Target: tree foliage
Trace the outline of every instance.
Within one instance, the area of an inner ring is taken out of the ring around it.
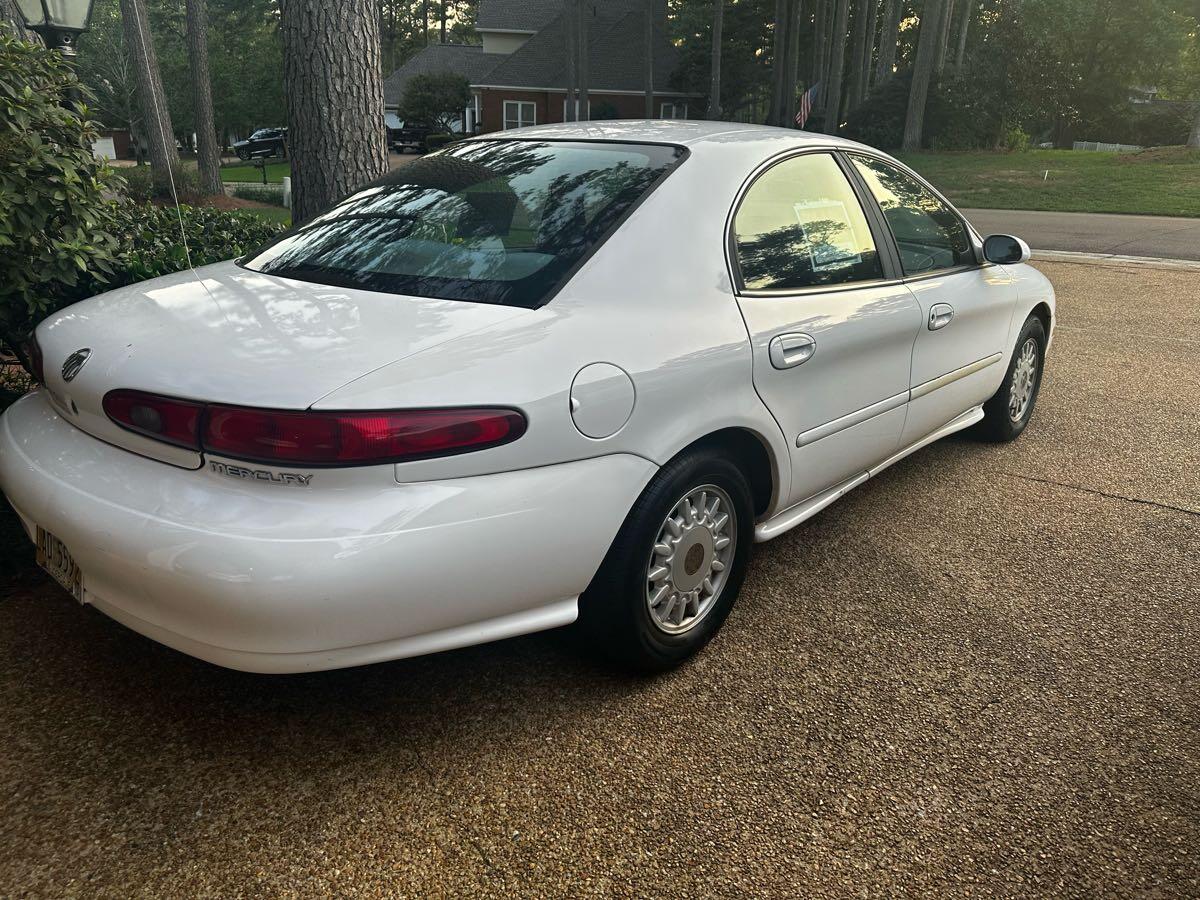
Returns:
[[[451,124],[458,120],[463,110],[471,101],[470,84],[466,78],[452,73],[418,74],[409,80],[400,104],[399,117],[408,121],[434,124],[446,131],[450,130]]]
[[[63,105],[63,100],[79,83],[58,52],[15,38],[7,25],[0,25],[0,341],[16,352],[34,322],[88,277],[111,274],[118,245],[112,233],[118,205],[106,194],[118,183],[108,165],[92,155],[91,145],[98,133],[84,104]]]

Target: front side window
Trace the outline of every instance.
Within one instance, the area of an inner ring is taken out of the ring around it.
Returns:
[[[761,175],[746,194],[736,214],[734,225],[738,264],[747,290],[785,290],[872,280],[883,278],[880,259],[862,207],[838,164],[829,154],[809,154],[781,161]]]
[[[534,102],[520,101],[504,101],[504,130],[506,130],[536,125],[536,106]]]
[[[966,227],[959,217],[926,187],[899,169],[873,157],[851,156],[852,161],[882,209],[896,241],[905,275],[916,275],[976,263]]]
[[[583,256],[601,243],[631,207],[680,162],[684,150],[669,145],[499,140],[467,142],[414,161],[344,200],[320,216],[241,262],[247,269],[300,280],[393,293],[536,308],[546,302]]]

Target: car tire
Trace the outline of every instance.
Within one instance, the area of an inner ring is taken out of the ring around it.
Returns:
[[[687,451],[662,468],[635,502],[591,584],[581,597],[577,630],[587,649],[626,669],[646,673],[665,671],[682,663],[710,640],[728,616],[745,577],[753,541],[753,509],[750,486],[744,473],[727,455],[712,447]]]
[[[983,406],[984,417],[975,428],[974,435],[990,442],[1006,442],[1014,440],[1023,432],[1032,416],[1040,389],[1046,351],[1046,334],[1044,325],[1038,317],[1031,315],[1025,322],[1019,334],[1006,376],[999,389]]]

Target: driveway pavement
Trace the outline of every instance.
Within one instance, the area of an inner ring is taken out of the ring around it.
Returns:
[[[747,896],[1200,896],[1200,490],[1200,329],[1193,272],[1043,262],[1060,291],[1060,325],[1037,415],[1020,441],[999,448],[953,438],[921,451],[759,552],[739,604],[711,648],[683,670],[655,680],[627,680],[580,660],[559,633],[357,670],[281,678],[242,675],[199,663],[138,637],[71,600],[34,570],[28,547],[0,568],[0,896]]]
[[[1174,218],[1170,217],[1008,210],[963,209],[964,214],[982,234],[1002,233],[1013,234],[1026,240],[1033,248],[1038,249],[1166,258],[1200,260],[1200,218]]]

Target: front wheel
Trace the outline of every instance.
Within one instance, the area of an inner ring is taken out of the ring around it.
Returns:
[[[703,647],[723,624],[740,590],[748,564],[753,536],[753,513],[750,488],[741,468],[713,447],[686,452],[665,466],[645,489],[631,510],[591,585],[580,599],[580,628],[593,649],[625,667],[644,672],[662,671],[676,666]]]
[[[983,439],[998,442],[1012,441],[1022,433],[1032,416],[1040,389],[1046,346],[1046,335],[1044,325],[1038,317],[1031,315],[1024,324],[1016,342],[1016,347],[1004,380],[998,390],[983,406],[985,417],[976,427],[976,434]]]

